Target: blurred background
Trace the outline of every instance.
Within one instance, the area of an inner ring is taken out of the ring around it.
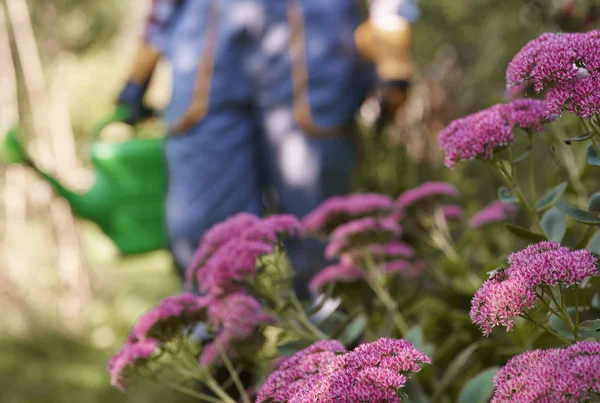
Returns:
[[[27,402],[144,402],[175,398],[161,388],[146,384],[136,385],[125,395],[111,388],[105,368],[107,359],[119,348],[135,318],[161,298],[179,291],[179,282],[168,254],[162,251],[124,259],[94,224],[74,219],[67,203],[56,196],[52,189],[29,169],[20,166],[0,167],[0,401],[8,403]],[[495,198],[497,185],[492,176],[462,168],[451,173],[441,166],[442,156],[437,146],[437,134],[450,120],[506,99],[503,76],[508,62],[525,43],[546,31],[584,31],[596,23],[600,0],[582,1],[560,0],[465,0],[457,3],[444,0],[420,0],[421,17],[416,26],[415,51],[419,72],[406,109],[384,136],[375,137],[370,127],[377,109],[369,102],[361,109],[362,143],[361,167],[356,177],[356,191],[377,191],[392,195],[429,179],[450,179],[462,191],[467,209],[473,211]],[[6,130],[20,124],[31,155],[40,165],[73,188],[84,189],[94,180],[88,156],[93,124],[114,110],[114,101],[128,74],[131,58],[143,26],[150,0],[0,0],[0,139]],[[158,108],[169,100],[169,83],[165,73],[152,85],[151,103]],[[187,401],[178,395],[177,402]],[[169,66],[160,67],[166,73]]]

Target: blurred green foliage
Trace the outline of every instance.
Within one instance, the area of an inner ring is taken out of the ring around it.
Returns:
[[[106,259],[106,250],[93,246],[87,249],[89,265],[96,278],[110,279],[109,284],[97,293],[93,314],[99,319],[89,336],[76,341],[42,326],[17,337],[0,333],[0,401],[9,403],[48,402],[112,402],[187,401],[182,397],[172,395],[157,386],[139,385],[124,396],[111,388],[104,368],[107,360],[123,340],[134,318],[161,298],[176,291],[179,283],[164,256],[151,255],[141,260]],[[559,15],[561,1],[491,0],[466,0],[461,2],[442,0],[421,0],[422,16],[416,27],[415,54],[423,76],[430,80],[440,79],[444,94],[442,121],[463,115],[504,100],[504,71],[511,58],[525,43],[545,31],[574,30],[578,24]],[[142,4],[142,0],[29,0],[39,44],[49,72],[54,71],[54,63],[64,51],[70,53],[76,60],[52,80],[63,80],[70,92],[72,122],[80,143],[80,152],[85,153],[89,129],[95,120],[109,112],[128,60],[113,60],[122,35],[140,35],[124,26],[125,14]],[[366,126],[362,140],[362,164],[357,180],[357,190],[377,191],[395,195],[426,180],[452,178],[463,194],[468,214],[496,197],[497,182],[476,163],[452,172],[440,166],[440,161],[419,161],[385,137],[375,139]],[[423,300],[420,311],[428,313],[423,322],[426,339],[446,339],[445,343],[437,346],[437,359],[444,368],[452,361],[456,348],[479,336],[479,331],[465,317],[449,316],[440,321],[436,313],[440,308],[438,299]],[[495,239],[498,248],[489,251],[490,267],[502,260],[502,253],[514,245],[505,233]],[[85,234],[92,244],[101,243],[97,228],[86,226]],[[501,351],[488,365],[501,365],[515,351]],[[558,184],[566,173],[549,170],[546,175],[549,183]],[[492,346],[483,339],[480,348],[474,353],[482,357],[489,356]],[[436,148],[435,131],[421,134],[430,148]],[[462,308],[468,303],[467,295],[455,295],[456,304]],[[558,138],[548,142],[548,161],[555,157],[551,146]],[[486,368],[459,368],[473,375]],[[459,392],[458,386],[448,385],[455,395]],[[484,273],[489,267],[478,267],[476,271]],[[573,124],[556,130],[569,131]],[[518,331],[506,336],[520,338]],[[423,375],[435,370],[428,366]]]

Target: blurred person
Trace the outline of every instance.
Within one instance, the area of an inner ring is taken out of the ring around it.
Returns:
[[[384,116],[388,117],[404,102],[408,82],[413,72],[411,53],[411,24],[419,13],[414,0],[373,0],[363,6],[371,17],[361,23],[359,16],[361,7],[356,0],[154,0],[144,36],[133,62],[131,75],[119,98],[119,103],[128,105],[132,113],[126,123],[135,124],[151,114],[144,105],[143,98],[157,63],[162,56],[172,64],[172,98],[163,116],[169,128],[166,150],[168,171],[167,224],[171,247],[177,266],[183,271],[188,266],[204,232],[214,224],[238,212],[264,213],[263,194],[268,191],[275,195],[278,211],[302,217],[329,197],[349,192],[355,156],[354,115],[369,92],[378,87],[383,95]],[[322,265],[322,245],[316,241],[297,241],[288,245],[288,251],[303,285]]]

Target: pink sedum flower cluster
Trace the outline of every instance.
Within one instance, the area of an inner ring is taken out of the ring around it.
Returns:
[[[161,301],[159,305],[149,310],[142,315],[134,326],[130,333],[129,340],[132,342],[153,338],[161,341],[166,341],[173,337],[174,334],[178,334],[182,327],[194,324],[203,319],[206,315],[206,310],[211,301],[210,297],[201,297],[188,293],[183,294],[166,298]]]
[[[469,161],[478,158],[491,159],[495,150],[512,144],[515,140],[513,128],[517,126],[535,131],[541,130],[543,122],[547,120],[546,106],[544,101],[525,99],[519,99],[507,104],[498,104],[489,108],[453,121],[440,133],[439,140],[440,146],[446,153],[444,164],[451,169],[460,161]]]
[[[186,286],[191,289],[196,281],[202,292],[217,295],[236,291],[239,287],[238,283],[246,277],[254,276],[256,269],[256,259],[261,256],[273,253],[273,243],[281,236],[294,236],[299,233],[300,223],[293,215],[276,215],[261,219],[248,213],[240,213],[214,226],[206,232],[190,266],[186,272]]]
[[[439,210],[442,215],[446,221],[461,221],[464,216],[464,211],[461,206],[455,205],[443,205]]]
[[[200,363],[203,367],[207,367],[219,357],[219,349],[218,342],[230,357],[235,355],[235,350],[233,345],[236,341],[240,341],[250,338],[255,332],[257,327],[273,323],[273,318],[262,312],[260,303],[254,298],[242,292],[236,292],[221,298],[212,300],[208,308],[208,323],[212,330],[218,333],[216,341],[212,342],[204,347],[200,356]]]
[[[342,262],[342,263],[329,266],[323,269],[312,278],[309,284],[309,290],[315,295],[317,295],[324,291],[329,284],[354,283],[361,281],[365,279],[365,273],[358,267],[348,262]]]
[[[414,348],[412,344],[404,340],[382,338],[374,342],[361,345],[351,352],[346,352],[342,345],[335,341],[319,342],[308,348],[297,353],[281,365],[280,369],[269,377],[258,395],[257,403],[276,402],[304,403],[333,402],[353,402],[366,401],[376,403],[386,403],[401,402],[400,389],[405,385],[407,378],[421,369],[420,364],[432,362],[424,353]]]
[[[127,341],[120,351],[109,360],[107,369],[111,377],[111,384],[121,390],[125,390],[130,373],[134,372],[138,366],[145,364],[150,357],[158,350],[161,344],[169,341],[181,333],[182,328],[192,325],[206,317],[206,311],[210,301],[208,297],[199,297],[192,294],[183,294],[163,299],[159,305],[143,314],[130,332]]]
[[[518,206],[500,201],[494,201],[481,210],[469,220],[469,227],[475,229],[493,223],[504,221],[510,217],[515,215],[518,209]]]
[[[450,183],[434,181],[428,181],[412,189],[406,191],[399,196],[394,205],[396,209],[404,212],[407,208],[411,207],[427,199],[438,197],[455,197],[459,195],[458,190],[452,185]]]
[[[600,115],[600,74],[588,75],[581,77],[577,77],[565,82],[560,83],[549,90],[546,95],[547,114],[560,115],[564,109],[578,116],[590,120],[596,115]]]
[[[567,33],[561,34],[547,33],[528,43],[514,58],[509,65],[506,74],[508,88],[529,81],[533,82],[536,91],[549,90],[546,94],[546,115],[560,115],[563,110],[567,110],[582,118],[589,119],[600,113],[600,51],[600,29],[584,33]]]
[[[112,385],[122,390],[125,389],[129,375],[148,360],[162,345],[182,336],[184,328],[192,326],[202,321],[207,321],[212,331],[216,333],[216,338],[229,355],[234,355],[235,351],[231,347],[234,342],[246,339],[252,335],[258,327],[272,323],[272,318],[262,312],[259,302],[252,297],[241,292],[237,292],[223,296],[198,296],[191,294],[184,294],[163,299],[159,305],[151,309],[142,315],[132,329],[124,346],[109,362],[107,368],[110,374]],[[204,347],[200,359],[202,365],[207,366],[218,357],[218,349],[215,341]]]
[[[509,268],[499,270],[491,276],[475,294],[470,312],[471,321],[480,326],[485,336],[489,335],[495,326],[504,326],[510,331],[514,325],[514,318],[524,313],[525,309],[533,307],[536,299],[536,290],[538,286],[554,286],[559,284],[570,286],[581,282],[597,273],[596,260],[588,250],[582,250],[570,251],[568,247],[561,247],[558,243],[545,241],[530,246],[523,250],[512,254],[508,257]]]
[[[597,52],[600,47],[600,31],[596,30],[585,33],[546,33],[531,41],[517,53],[507,68],[506,77],[508,87],[528,81],[534,81],[536,91],[540,91],[550,84],[567,81],[577,76],[580,66],[593,73],[600,69],[600,57]]]
[[[144,364],[150,358],[154,355],[155,351],[159,348],[160,344],[158,340],[148,338],[137,342],[127,342],[120,351],[111,358],[107,365],[107,369],[110,375],[111,381],[111,385],[124,392],[128,384],[130,372],[135,370],[139,366]]]
[[[512,358],[494,377],[495,393],[491,403],[511,402],[516,403],[543,402],[575,403],[589,400],[591,393],[600,393],[600,343],[595,341],[583,341],[563,349],[537,350],[524,353]]]
[[[330,241],[325,251],[325,256],[330,259],[337,257],[344,252],[351,250],[369,246],[371,244],[386,242],[401,234],[401,230],[398,224],[395,220],[388,218],[381,219],[372,217],[363,218],[351,221],[336,228],[330,237]]]
[[[302,228],[305,233],[315,234],[321,236],[328,236],[338,227],[350,221],[369,216],[373,216],[377,217],[387,214],[392,208],[393,203],[392,199],[384,195],[372,193],[366,193],[364,194],[356,194],[345,196],[338,196],[330,198],[305,217],[302,219]]]

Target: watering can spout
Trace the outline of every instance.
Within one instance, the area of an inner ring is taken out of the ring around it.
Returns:
[[[96,223],[124,255],[143,253],[164,248],[168,245],[164,207],[166,196],[166,165],[163,151],[164,135],[160,138],[134,138],[121,143],[105,143],[98,141],[99,133],[108,125],[123,120],[129,113],[127,109],[119,107],[110,117],[99,123],[94,131],[94,137],[90,154],[95,174],[94,184],[89,190],[81,194],[68,189],[54,177],[40,169],[28,156],[19,138],[18,129],[9,131],[0,145],[0,161],[7,165],[22,164],[29,166],[45,179],[59,194],[69,202],[75,215]]]
[[[85,218],[85,196],[72,191],[63,186],[62,183],[52,176],[40,169],[27,155],[24,147],[19,138],[19,129],[13,129],[8,131],[4,139],[0,152],[0,161],[6,165],[10,165],[23,164],[29,166],[42,176],[55,190],[58,194],[67,200],[77,214]]]

